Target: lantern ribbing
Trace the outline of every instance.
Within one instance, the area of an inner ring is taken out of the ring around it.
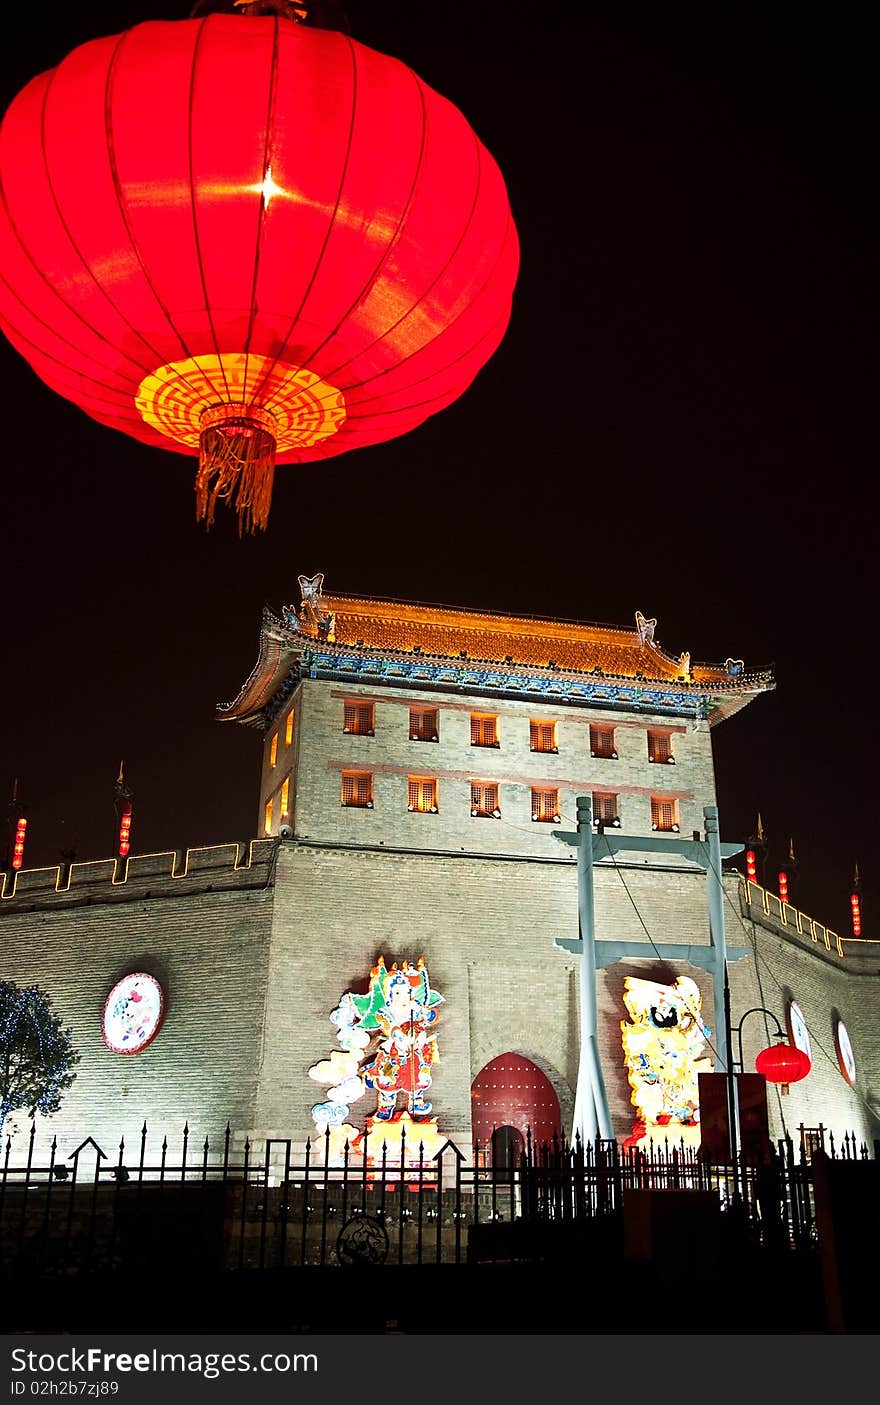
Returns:
[[[244,530],[265,524],[272,474],[269,434],[278,465],[319,460],[407,433],[464,392],[506,331],[518,262],[516,235],[499,169],[460,113],[401,64],[339,33],[271,17],[236,14],[183,21],[153,21],[77,48],[51,73],[36,78],[13,100],[0,132],[0,262],[0,325],[43,380],[96,419],[147,444],[202,456],[197,481],[198,511],[209,521],[220,498],[238,505]],[[224,434],[203,417],[227,407]]]

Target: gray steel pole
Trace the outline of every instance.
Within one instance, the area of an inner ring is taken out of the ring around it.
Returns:
[[[592,814],[592,802],[590,796],[579,796],[577,800],[577,827],[579,840],[577,852],[579,921],[582,949],[579,967],[580,1054],[575,1109],[575,1125],[584,1145],[595,1137],[597,1129],[602,1138],[610,1139],[613,1134],[597,1041],[597,1022]]]
[[[724,917],[724,903],[718,810],[716,806],[708,806],[703,809],[705,832],[709,855],[707,870],[707,880],[711,934],[715,955],[713,983],[715,1026],[716,1072],[727,1072],[729,1068],[729,1052],[724,992],[727,959]]]

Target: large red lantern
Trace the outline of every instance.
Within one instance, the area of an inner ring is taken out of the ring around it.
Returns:
[[[196,482],[198,513],[210,523],[217,499],[234,499],[241,530],[266,525],[275,465],[321,460],[401,435],[458,398],[497,347],[508,324],[519,246],[501,173],[460,112],[401,63],[337,33],[266,14],[213,14],[199,20],[143,23],[128,32],[86,43],[28,85],[11,104],[0,132],[0,326],[44,382],[99,421],[151,445],[201,457]]]
[[[811,1067],[811,1060],[802,1050],[790,1044],[784,1042],[762,1050],[757,1056],[755,1062],[756,1071],[764,1076],[768,1082],[785,1085],[799,1081],[809,1074]]]

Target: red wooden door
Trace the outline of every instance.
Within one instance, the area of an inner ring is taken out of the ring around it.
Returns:
[[[516,1053],[506,1053],[495,1058],[482,1069],[472,1083],[472,1127],[474,1142],[483,1148],[491,1147],[494,1128],[510,1127],[517,1129],[525,1138],[530,1131],[533,1148],[551,1141],[554,1133],[560,1133],[560,1113],[557,1095],[547,1076],[531,1061]]]

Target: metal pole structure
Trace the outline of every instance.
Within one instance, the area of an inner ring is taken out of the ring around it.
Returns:
[[[725,998],[724,989],[727,983],[727,959],[724,917],[724,898],[722,882],[722,861],[719,828],[718,810],[716,806],[706,806],[703,811],[706,839],[708,850],[707,880],[711,934],[715,955],[715,977],[713,981],[716,1045],[716,1072],[728,1072],[730,1057],[730,1027],[725,1015]]]
[[[737,1101],[735,1075],[732,1058],[728,1056],[726,1074],[728,1113],[729,1144],[734,1180],[735,1193],[738,1193],[737,1159],[738,1155],[737,1114]],[[730,1006],[730,991],[726,963],[724,969],[724,1026],[726,1035],[728,1050],[732,1050],[732,1040]]]
[[[602,1138],[609,1139],[613,1136],[605,1086],[598,1050],[597,1029],[595,926],[592,832],[592,798],[581,796],[576,799],[578,836],[577,859],[579,924],[582,949],[579,964],[580,1053],[574,1117],[574,1131],[578,1132],[583,1146],[595,1138],[597,1131]]]

